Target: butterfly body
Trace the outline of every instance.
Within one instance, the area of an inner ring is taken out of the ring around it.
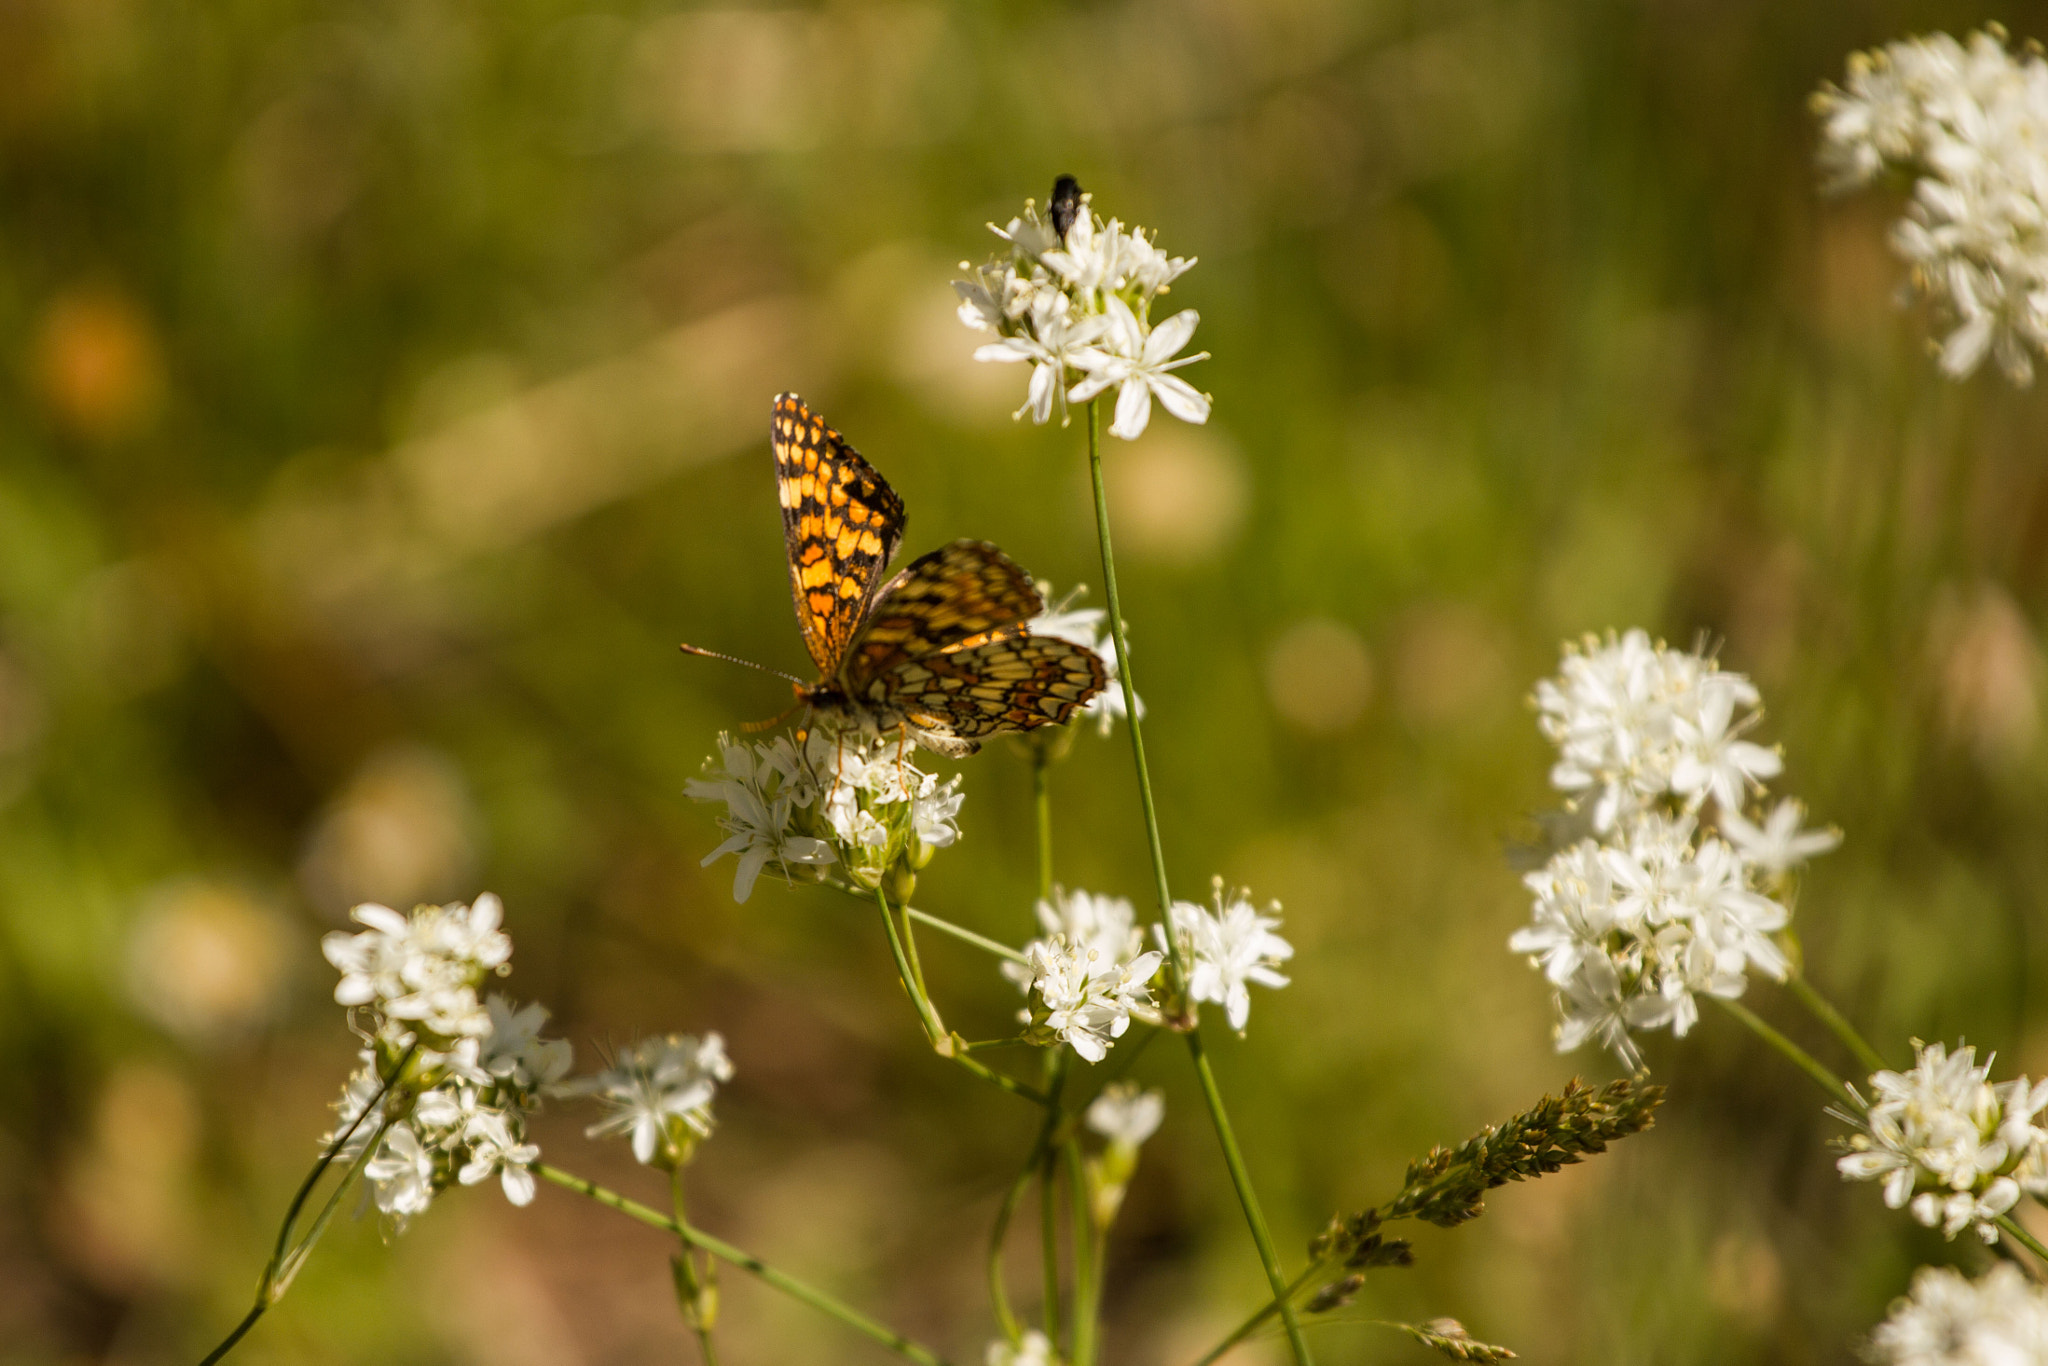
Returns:
[[[871,734],[900,733],[937,753],[971,755],[985,736],[1066,722],[1107,684],[1107,669],[1095,652],[1063,640],[1030,634],[1027,623],[1045,607],[1028,575],[991,543],[958,540],[920,557],[884,583],[883,577],[902,537],[905,515],[901,500],[865,459],[791,393],[776,398],[771,431],[796,615],[807,648],[820,673],[815,683],[796,683],[796,697],[818,717]]]

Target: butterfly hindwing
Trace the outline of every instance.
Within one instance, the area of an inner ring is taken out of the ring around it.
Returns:
[[[868,618],[850,647],[843,670],[848,688],[856,693],[882,674],[908,660],[959,647],[968,642],[1024,633],[1024,623],[1043,610],[1044,602],[1027,574],[996,547],[980,540],[958,540],[915,560],[879,591]]]
[[[906,516],[900,498],[865,459],[794,394],[777,396],[770,427],[796,612],[806,648],[825,679],[836,676],[875,596],[877,586],[901,539]]]
[[[911,726],[938,737],[973,741],[995,733],[1031,730],[1043,725],[1065,723],[1108,684],[1106,665],[1094,651],[1060,638],[1019,633],[982,641],[906,661],[878,677],[866,692],[874,702],[900,710]]]

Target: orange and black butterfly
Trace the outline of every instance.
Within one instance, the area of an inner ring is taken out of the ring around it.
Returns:
[[[939,754],[971,755],[986,736],[1065,723],[1107,685],[1106,665],[1093,651],[1062,639],[1030,634],[1027,623],[1045,607],[1029,576],[991,543],[962,539],[927,553],[883,583],[906,524],[902,500],[858,452],[791,393],[775,399],[770,431],[798,625],[820,676],[816,683],[795,682],[798,701],[819,715],[873,734],[899,732]]]

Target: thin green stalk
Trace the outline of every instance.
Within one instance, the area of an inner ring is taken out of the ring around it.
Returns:
[[[1095,1252],[1097,1239],[1081,1152],[1077,1141],[1069,1136],[1062,1146],[1062,1164],[1066,1168],[1069,1180],[1070,1227],[1073,1246],[1072,1366],[1094,1366],[1099,1309]]]
[[[904,907],[904,913],[907,917],[1008,961],[1023,964],[1028,961],[1024,954],[1015,949],[948,921],[911,907]]]
[[[1116,656],[1153,871],[1160,922],[1169,928],[1165,935],[1171,985],[1176,998],[1185,998],[1187,980],[1177,936],[1171,932],[1171,893],[1145,751],[1115,569],[1103,471],[1097,405],[1099,400],[1090,400],[1086,419],[1089,461],[1099,546],[1103,567],[1107,619]],[[1296,1366],[1310,1366],[1312,1358],[1292,1304],[1284,1297],[1287,1284],[1217,1086],[1201,1044],[1197,1027],[1186,1033],[1192,1061],[1201,1080],[1204,1097],[1251,1234],[1280,1311]]]
[[[1058,1101],[1063,1094],[1069,1073],[1069,1056],[1063,1048],[1051,1054],[1047,1064],[1047,1093],[1051,1098],[1034,1152],[1041,1193],[1041,1263],[1043,1276],[1044,1298],[1041,1315],[1046,1335],[1056,1344],[1061,1340],[1061,1322],[1058,1231],[1057,1226],[1057,1188],[1054,1179],[1054,1164],[1056,1157],[1056,1132],[1062,1118],[1062,1111]]]
[[[354,1160],[340,1186],[327,1203],[305,1239],[295,1246],[291,1237],[308,1198],[328,1168],[370,1115],[380,1112],[384,1098],[414,1056],[417,1044],[405,1048],[375,1093],[346,1128],[332,1140],[298,1188],[283,1217],[273,1251],[261,1277],[254,1305],[232,1331],[202,1361],[200,1366],[215,1366],[253,1327],[270,1306],[282,1297],[326,1226],[340,1194],[364,1162],[388,1123],[381,1115],[377,1131]]]
[[[2026,1230],[2009,1215],[1999,1215],[1996,1219],[1997,1225],[2012,1239],[2033,1253],[2037,1257],[2048,1263],[2048,1247]]]
[[[578,1193],[649,1226],[671,1232],[690,1245],[750,1273],[767,1284],[873,1340],[900,1357],[923,1366],[946,1366],[944,1359],[931,1350],[873,1320],[839,1300],[690,1225],[587,1180],[540,1162],[530,1168],[536,1176]]]
[[[719,1366],[712,1335],[712,1324],[703,1317],[705,1278],[694,1262],[696,1251],[685,1239],[682,1251],[675,1265],[683,1281],[681,1288],[693,1302],[685,1306],[685,1316],[698,1341],[705,1366]],[[682,1167],[678,1165],[670,1170],[671,1197],[675,1223],[679,1227],[687,1227],[687,1219]]]
[[[1048,756],[1044,744],[1034,744],[1032,750],[1032,775],[1038,851],[1038,893],[1041,900],[1051,901],[1053,886],[1053,860]]]
[[[1155,880],[1155,892],[1161,924],[1170,924],[1171,894],[1144,745],[1115,569],[1101,453],[1097,400],[1089,401],[1086,418],[1089,461],[1096,517],[1096,528],[1103,569],[1106,614],[1118,666],[1119,682],[1126,706],[1127,725]],[[1176,935],[1167,934],[1168,959],[1175,995],[1184,993],[1186,976]]]
[[[888,941],[902,985],[914,1004],[929,1041],[936,1048],[941,1048],[947,1037],[947,1032],[935,1009],[921,989],[909,963],[895,917],[885,893],[878,886],[874,893]]]
[[[1834,1006],[1817,992],[1802,973],[1795,972],[1788,978],[1788,985],[1794,997],[1854,1055],[1867,1075],[1887,1069],[1881,1056]]]
[[[1835,1099],[1856,1110],[1863,1109],[1856,1096],[1839,1077],[1787,1037],[1736,1000],[1714,997],[1717,1004],[1744,1024],[1828,1092]]]
[[[905,915],[902,926],[902,935],[906,954],[919,994],[929,1003],[930,993],[923,974],[913,928],[909,917]],[[935,1008],[933,1014],[936,1019]]]
[[[1279,1311],[1281,1301],[1277,1299],[1267,1303],[1197,1362],[1194,1366],[1209,1366],[1233,1348],[1248,1338]],[[1313,1262],[1288,1285],[1285,1294],[1290,1303],[1323,1267],[1323,1262]]]
[[[1198,1030],[1191,1030],[1186,1036],[1198,1076],[1226,1162],[1274,1296],[1297,1366],[1309,1366],[1311,1359],[1294,1306],[1288,1296],[1288,1282],[1281,1269],[1276,1250],[1253,1191],[1250,1176],[1239,1149]]]
[[[1043,1329],[1057,1351],[1063,1340],[1058,1217],[1057,1149],[1049,1146],[1040,1156],[1038,1171],[1040,1202],[1041,1257],[1044,1288],[1041,1315]]]

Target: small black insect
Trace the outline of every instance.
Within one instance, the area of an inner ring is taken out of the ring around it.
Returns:
[[[1082,192],[1077,180],[1072,175],[1061,175],[1056,179],[1048,206],[1051,225],[1057,237],[1063,242],[1081,210]]]

